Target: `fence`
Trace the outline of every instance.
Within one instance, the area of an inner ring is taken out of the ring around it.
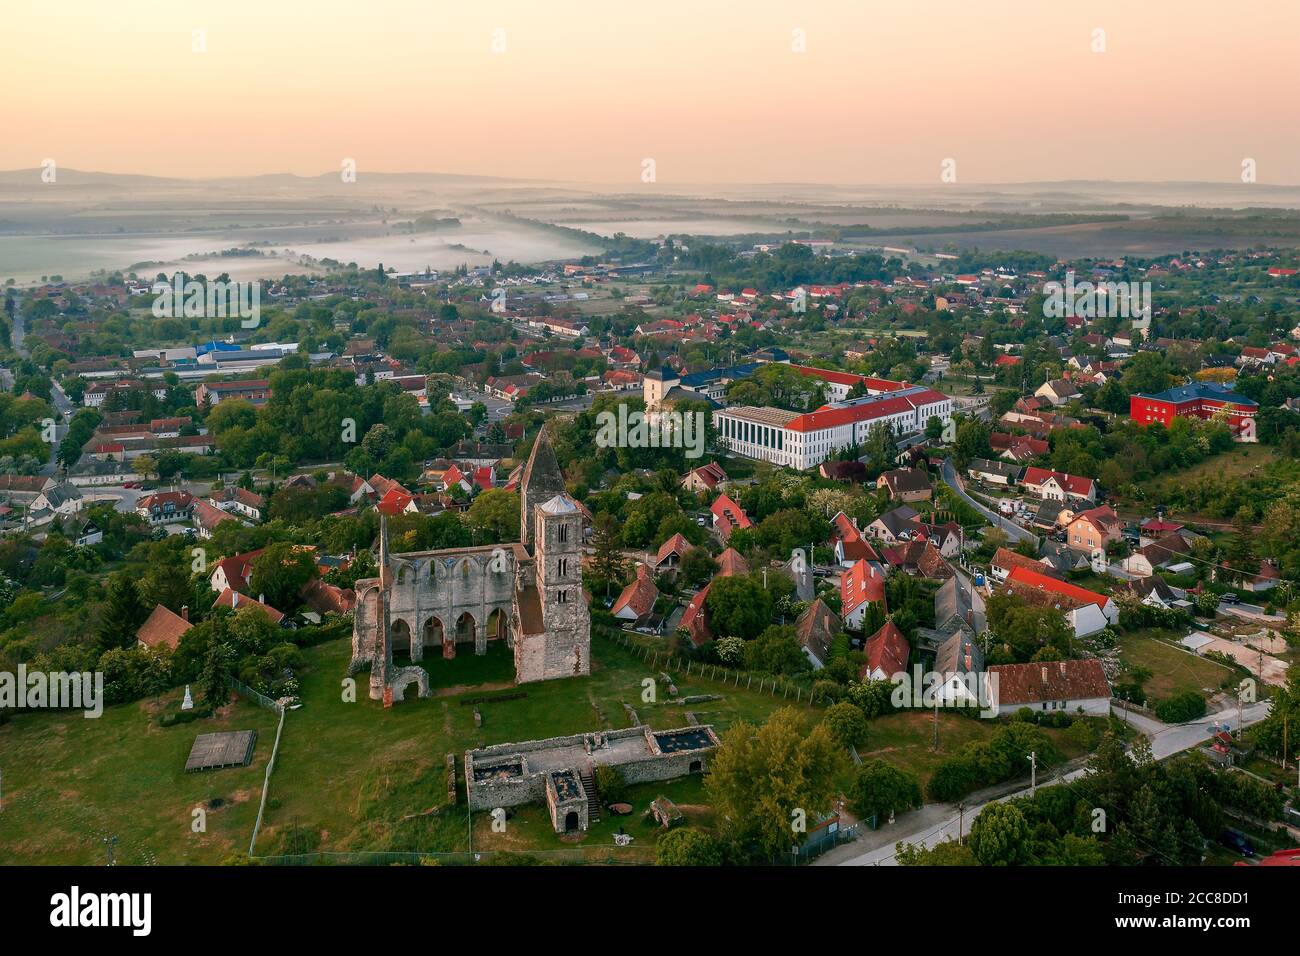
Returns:
[[[666,650],[657,650],[630,640],[623,632],[594,624],[592,630],[606,638],[614,640],[649,663],[652,669],[661,668],[688,676],[693,674],[725,684],[729,681],[737,688],[742,679],[746,681],[746,689],[775,696],[780,692],[784,700],[794,696],[796,704],[802,704],[804,695],[808,696],[807,706],[826,706],[828,702],[825,697],[817,701],[812,690],[775,677],[753,673],[685,659]],[[755,676],[759,676],[759,685],[755,687],[752,682]]]
[[[266,769],[258,813],[249,846],[249,857],[253,857],[254,850],[263,820],[269,789],[270,780],[275,765],[285,720],[286,708],[233,677],[228,677],[228,686],[234,691],[247,696],[259,705],[278,714],[278,726],[271,756]]]

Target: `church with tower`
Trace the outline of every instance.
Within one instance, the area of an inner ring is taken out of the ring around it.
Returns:
[[[535,442],[520,483],[520,543],[393,554],[389,548],[386,518],[381,518],[377,577],[358,581],[350,675],[369,667],[369,696],[390,706],[413,688],[423,697],[430,694],[428,671],[418,664],[428,655],[437,654],[450,661],[462,653],[486,654],[491,641],[504,641],[512,649],[517,684],[590,674],[590,614],[581,578],[583,511],[567,492],[545,426]]]

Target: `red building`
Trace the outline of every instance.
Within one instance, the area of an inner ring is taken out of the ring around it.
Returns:
[[[1193,417],[1208,421],[1227,409],[1225,421],[1232,430],[1237,441],[1256,441],[1254,420],[1258,409],[1258,403],[1217,383],[1193,382],[1151,395],[1133,394],[1130,400],[1130,417],[1134,422],[1144,425],[1159,422],[1167,427],[1176,417]]]

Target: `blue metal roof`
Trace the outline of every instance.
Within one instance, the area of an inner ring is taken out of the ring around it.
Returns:
[[[1233,403],[1257,408],[1258,403],[1247,397],[1234,392],[1226,386],[1210,382],[1193,382],[1175,387],[1156,394],[1140,394],[1136,397],[1173,403],[1181,403],[1199,399],[1207,399]]]

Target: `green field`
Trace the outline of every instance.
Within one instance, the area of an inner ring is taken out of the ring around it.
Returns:
[[[1168,698],[1185,689],[1195,690],[1208,698],[1207,690],[1212,691],[1233,674],[1231,670],[1217,663],[1174,646],[1170,642],[1181,636],[1172,632],[1155,630],[1147,630],[1124,635],[1120,641],[1120,658],[1122,662],[1147,669],[1153,675],[1145,681],[1143,687],[1150,705]]]
[[[672,675],[679,696],[718,694],[720,699],[687,706],[667,702],[672,693],[650,664],[612,640],[595,635],[591,676],[515,687],[509,650],[495,643],[487,655],[428,660],[433,696],[399,702],[390,711],[368,699],[367,674],[358,674],[355,702],[344,701],[343,683],[351,641],[338,640],[307,649],[301,684],[303,707],[288,713],[256,851],[258,857],[315,853],[462,853],[474,852],[524,851],[543,859],[648,862],[658,830],[642,818],[649,801],[662,794],[674,801],[693,824],[709,826],[711,814],[700,777],[631,788],[632,815],[604,818],[585,835],[555,835],[544,806],[514,808],[504,833],[494,832],[489,814],[466,812],[463,775],[457,777],[458,802],[448,801],[444,760],[452,752],[463,771],[463,752],[478,746],[631,726],[624,702],[634,707],[640,720],[659,730],[685,726],[687,709],[722,732],[740,720],[759,722],[794,699],[694,676]],[[247,852],[276,726],[275,714],[243,701],[225,707],[218,718],[162,729],[152,718],[180,696],[176,691],[162,698],[109,708],[98,721],[62,714],[22,714],[0,729],[4,803],[0,818],[0,863],[100,864],[105,858],[104,836],[117,836],[116,859],[124,863],[218,863],[242,859]],[[931,714],[903,713],[872,720],[862,757],[880,756],[927,779],[939,762],[968,741],[990,736],[997,723],[940,713],[941,751],[933,752]],[[256,729],[260,737],[251,767],[186,775],[182,768],[196,734],[227,729]],[[208,806],[206,833],[190,833],[191,810]],[[612,838],[620,825],[635,837],[632,847],[615,849]],[[646,678],[657,678],[655,703],[642,700]],[[1063,751],[1070,750],[1058,731],[1049,731]]]
[[[0,864],[98,865],[107,860],[106,839],[117,838],[113,851],[116,862],[135,865],[219,862],[236,854],[246,854],[256,815],[263,777],[274,742],[278,718],[270,711],[244,701],[224,707],[216,718],[163,728],[152,719],[166,703],[174,707],[182,695],[176,691],[166,697],[107,708],[98,720],[67,713],[22,713],[0,728],[0,771],[3,775],[3,810],[0,814]],[[257,730],[258,738],[251,766],[186,774],[182,769],[197,734],[229,730]],[[206,833],[191,832],[192,810],[206,807]]]
[[[665,703],[670,694],[660,679],[656,703],[643,703],[643,680],[659,674],[632,652],[599,636],[593,638],[593,675],[515,688],[509,650],[495,643],[487,655],[428,660],[433,697],[400,702],[389,711],[367,698],[366,674],[357,675],[357,703],[344,703],[341,684],[351,652],[349,640],[333,641],[304,651],[308,665],[301,682],[304,707],[288,712],[257,855],[319,851],[462,851],[469,848],[462,779],[459,805],[447,806],[444,756],[483,745],[630,726],[623,702],[634,705],[641,720],[660,730],[685,725],[687,707]],[[0,813],[0,863],[99,864],[106,859],[105,837],[117,836],[115,856],[120,863],[218,863],[246,854],[277,723],[275,714],[243,701],[228,706],[216,718],[162,729],[152,717],[180,700],[179,690],[159,698],[105,709],[101,719],[53,713],[20,714],[0,728],[0,770],[4,809]],[[698,719],[721,730],[740,720],[761,721],[786,702],[782,697],[673,674],[679,695],[719,693],[722,699],[693,706]],[[183,765],[197,733],[255,729],[260,736],[251,767],[185,775]],[[542,808],[525,808],[516,815],[532,849],[561,849],[570,845],[547,829],[525,826]],[[651,793],[634,792],[639,810],[662,791],[674,799],[697,800],[700,783],[679,781]],[[465,698],[509,694],[523,690],[526,698],[478,704],[484,725],[475,727],[473,707],[459,704]],[[610,844],[616,824],[608,816],[583,842]],[[190,833],[191,810],[207,806],[207,833]],[[626,824],[640,826],[639,813]]]

